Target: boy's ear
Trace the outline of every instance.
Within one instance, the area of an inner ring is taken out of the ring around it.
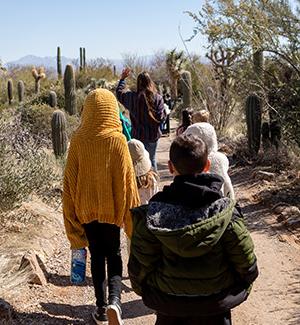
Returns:
[[[209,172],[211,165],[211,163],[209,159],[208,158],[205,166],[203,170],[203,172],[206,172],[204,173]]]
[[[169,159],[168,164],[168,166],[170,174],[174,174],[174,168],[173,164]]]

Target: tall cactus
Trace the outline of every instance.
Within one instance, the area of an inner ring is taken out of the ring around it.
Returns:
[[[60,47],[57,47],[57,71],[58,79],[61,79],[62,77],[62,67],[61,56],[61,52]]]
[[[75,115],[77,112],[76,94],[75,79],[75,74],[72,65],[67,65],[65,69],[64,75],[64,79],[65,99],[65,110],[71,115]]]
[[[22,80],[19,80],[17,86],[18,94],[18,98],[20,103],[24,101],[25,88],[24,83]]]
[[[49,105],[53,108],[55,108],[57,105],[57,96],[56,92],[52,91],[50,91],[49,94]]]
[[[248,143],[248,147],[251,154],[257,154],[259,150],[260,146],[261,130],[261,116],[262,112],[261,107],[261,102],[259,98],[255,95],[251,95],[247,98],[246,103],[246,119],[247,125]]]
[[[86,51],[84,47],[83,50],[83,71],[86,71]]]
[[[52,140],[53,150],[56,157],[57,158],[62,157],[66,153],[68,140],[66,130],[66,121],[65,114],[60,110],[55,110],[53,113],[51,122],[52,134]]]
[[[7,83],[7,87],[8,99],[9,105],[12,104],[13,98],[13,82],[10,78]]]
[[[40,69],[33,68],[32,71],[32,76],[34,77],[35,81],[35,93],[38,94],[39,94],[40,90],[40,84],[41,80],[45,78],[46,76],[45,71],[43,67],[38,68]]]
[[[83,49],[84,48],[80,47],[80,71],[82,71],[83,67]]]
[[[183,71],[180,75],[180,89],[182,93],[183,97],[183,109],[190,107],[191,107],[192,101],[192,86],[191,73],[188,71]]]

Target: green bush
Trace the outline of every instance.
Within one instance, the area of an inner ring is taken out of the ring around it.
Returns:
[[[41,197],[47,197],[48,193],[51,192],[54,183],[62,182],[62,165],[56,161],[52,151],[47,149],[38,141],[35,138],[22,122],[22,114],[15,111],[7,110],[0,117],[0,173],[1,177],[0,186],[0,211],[4,211],[11,210],[23,201],[28,199],[29,195],[33,193]]]

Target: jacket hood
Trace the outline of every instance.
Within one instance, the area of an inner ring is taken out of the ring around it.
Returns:
[[[85,135],[85,137],[107,137],[111,136],[115,132],[122,133],[122,129],[121,122],[119,116],[119,111],[117,101],[113,93],[105,89],[97,89],[90,92],[87,96],[84,103],[81,119],[81,125],[76,133],[78,134]]]
[[[183,257],[194,257],[206,254],[213,246],[217,244],[231,220],[234,204],[229,198],[223,198],[219,191],[222,185],[222,179],[216,175],[206,174],[202,174],[197,176],[180,176],[175,178],[174,182],[152,198],[149,204],[146,219],[148,229],[167,247],[176,254]],[[169,199],[173,194],[173,200]],[[176,203],[173,201],[178,198]]]

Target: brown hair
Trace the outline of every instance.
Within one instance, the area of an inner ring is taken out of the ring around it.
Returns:
[[[156,87],[150,76],[147,72],[143,71],[138,75],[137,82],[138,104],[138,106],[141,110],[144,106],[145,102],[148,109],[148,112],[150,116],[155,122],[159,123],[161,122],[157,120],[155,116],[155,110],[154,103],[155,99],[154,95],[158,92],[157,91]]]
[[[193,175],[202,172],[206,166],[208,155],[207,147],[204,141],[198,137],[192,135],[188,135],[182,134],[176,138],[172,143],[170,149],[170,160],[180,175]]]
[[[209,122],[210,114],[208,110],[201,110],[197,112],[196,112],[192,115],[192,119],[193,123],[205,122]]]
[[[159,180],[159,176],[158,175],[155,171],[151,170],[145,174],[141,176],[137,177],[136,178],[138,189],[143,188],[148,188],[152,187],[154,183],[154,179]]]

